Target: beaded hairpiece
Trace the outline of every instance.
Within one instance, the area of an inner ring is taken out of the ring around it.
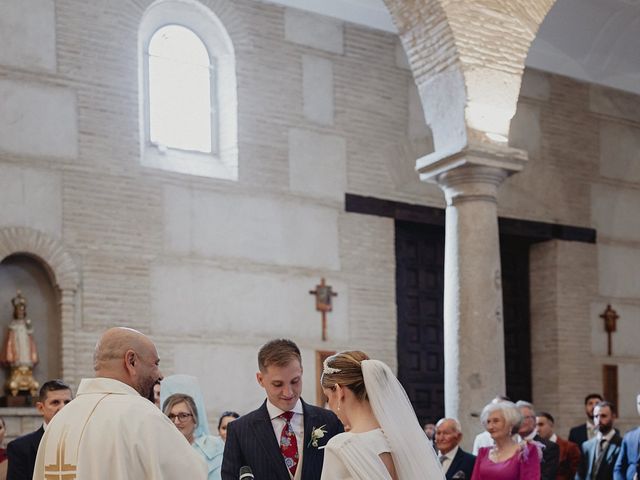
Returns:
[[[328,361],[330,357],[329,357],[324,360],[323,365],[323,374],[331,374],[338,373],[342,370],[341,369],[330,367],[328,365]]]

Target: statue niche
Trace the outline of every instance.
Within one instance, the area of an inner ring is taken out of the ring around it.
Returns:
[[[38,362],[38,354],[35,342],[33,338],[33,327],[31,321],[27,316],[26,308],[27,304],[26,300],[18,289],[17,295],[11,301],[13,308],[13,318],[9,324],[6,336],[0,356],[0,364],[11,371],[6,382],[5,387],[12,397],[18,397],[19,393],[26,392],[33,398],[37,395],[39,384],[33,377],[33,369]]]

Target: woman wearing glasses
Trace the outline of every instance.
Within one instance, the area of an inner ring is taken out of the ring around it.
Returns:
[[[164,379],[161,383],[162,410],[169,418],[192,446],[204,459],[208,466],[208,480],[221,480],[221,469],[224,447],[224,442],[218,437],[210,434],[206,418],[206,412],[200,391],[195,377],[184,375],[174,375]]]

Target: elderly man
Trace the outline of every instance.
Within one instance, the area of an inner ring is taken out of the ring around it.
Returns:
[[[636,480],[638,476],[638,465],[640,462],[640,426],[626,433],[623,439],[621,450],[614,468],[614,480]],[[636,400],[638,414],[640,414],[640,394],[638,394]]]
[[[459,447],[462,437],[461,427],[458,420],[451,418],[443,418],[437,422],[436,426],[435,441],[439,456],[440,461],[447,480],[458,479],[470,479],[473,471],[476,457],[466,452]]]
[[[536,424],[538,434],[544,439],[552,442],[558,445],[560,454],[556,480],[573,480],[579,466],[581,457],[580,450],[576,444],[565,439],[558,437],[554,431],[554,427],[555,421],[552,415],[546,412],[538,412]]]
[[[149,400],[155,383],[163,377],[158,367],[159,360],[155,345],[143,333],[127,328],[113,328],[106,331],[97,343],[94,358],[95,378],[81,380],[76,399],[56,415],[46,430],[38,452],[33,480],[49,478],[73,478],[77,480],[173,480],[186,479],[205,480],[207,476],[206,466],[201,458],[166,416]]]
[[[534,411],[534,407],[531,403],[524,401],[518,401],[516,404],[520,410],[523,418],[518,432],[522,439],[526,441],[534,441],[544,445],[542,462],[541,467],[541,480],[556,480],[557,473],[559,462],[559,447],[554,443],[544,439],[536,432],[536,416]]]

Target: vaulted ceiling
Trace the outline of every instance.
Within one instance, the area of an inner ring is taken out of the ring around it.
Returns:
[[[640,94],[640,0],[557,0],[541,26],[529,52],[526,64],[531,67]],[[323,14],[361,25],[392,32],[396,31],[383,0],[268,0],[271,2]]]

